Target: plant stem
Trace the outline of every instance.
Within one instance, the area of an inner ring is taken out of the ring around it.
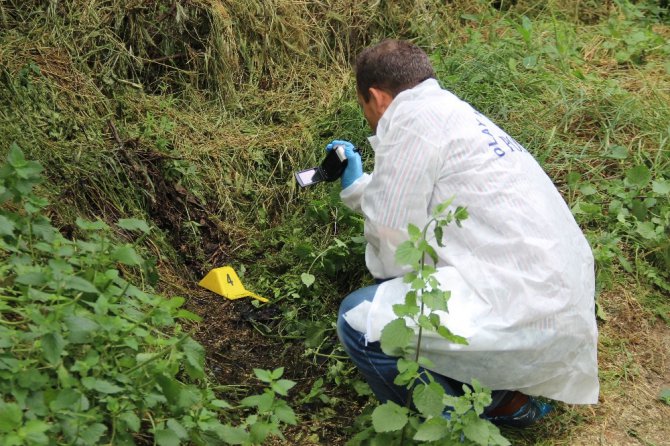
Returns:
[[[418,363],[422,338],[423,328],[419,323],[419,329],[417,338],[417,342],[414,361]],[[418,273],[418,277],[423,278],[424,267],[425,267],[426,256],[425,251],[421,257]],[[431,224],[437,220],[433,217],[424,227],[421,240],[427,241],[427,231]],[[405,406],[409,411],[412,399],[411,392],[415,386],[412,386],[407,395]],[[407,426],[405,426],[402,431],[400,441],[400,446],[404,444]],[[421,302],[419,316],[423,315],[425,306],[423,299],[421,298]],[[416,290],[421,292],[425,290],[425,282],[421,290]],[[421,297],[421,294],[417,293],[417,297]]]

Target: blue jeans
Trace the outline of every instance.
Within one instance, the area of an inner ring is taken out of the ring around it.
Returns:
[[[377,398],[383,403],[390,400],[400,405],[405,405],[411,389],[396,385],[392,382],[398,374],[397,365],[398,358],[389,356],[383,353],[379,342],[371,342],[366,345],[364,334],[353,329],[345,320],[343,315],[365,300],[371,302],[379,285],[374,285],[354,291],[343,300],[339,310],[337,325],[337,332],[344,349],[364,377]],[[445,390],[448,395],[461,396],[463,383],[445,376],[430,372],[433,377]],[[493,402],[486,410],[495,409],[505,397],[508,391],[492,391]],[[425,373],[425,369],[420,369],[420,373]]]

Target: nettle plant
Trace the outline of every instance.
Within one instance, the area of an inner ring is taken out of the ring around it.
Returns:
[[[165,446],[184,444],[260,444],[270,435],[282,436],[278,428],[284,423],[296,424],[294,412],[282,398],[295,383],[281,378],[283,369],[271,371],[253,370],[266,387],[262,394],[249,396],[234,406],[218,397],[209,384],[204,367],[205,350],[177,321],[182,320],[200,320],[198,316],[181,308],[185,301],[182,297],[167,298],[145,292],[123,277],[131,272],[143,281],[156,280],[152,267],[135,248],[151,231],[143,220],[121,219],[116,226],[130,234],[140,234],[133,243],[120,243],[113,240],[111,228],[104,222],[78,219],[76,223],[83,236],[75,240],[66,239],[43,214],[47,201],[33,194],[33,187],[40,182],[41,165],[26,159],[17,145],[11,145],[6,165],[0,167],[0,445],[37,445],[154,444]]]
[[[399,357],[397,364],[399,372],[394,383],[411,389],[410,396],[404,407],[390,401],[376,407],[367,420],[364,416],[363,423],[373,424],[357,434],[351,441],[351,445],[369,444],[374,445],[446,445],[451,444],[510,445],[495,425],[480,417],[492,400],[490,391],[474,379],[471,386],[463,384],[463,395],[458,397],[449,395],[430,373],[431,361],[421,355],[422,337],[426,331],[434,332],[454,343],[467,344],[466,339],[453,333],[441,323],[439,312],[447,312],[450,292],[441,289],[439,281],[434,277],[438,256],[435,249],[429,242],[429,232],[431,228],[437,245],[444,248],[443,240],[444,228],[453,222],[459,226],[468,216],[466,208],[459,206],[452,210],[451,199],[435,207],[430,220],[422,229],[412,224],[408,226],[409,240],[397,247],[396,260],[399,264],[408,265],[413,269],[404,276],[404,281],[411,285],[403,304],[394,305],[393,310],[397,318],[386,325],[382,331],[380,341],[382,350],[389,355]]]

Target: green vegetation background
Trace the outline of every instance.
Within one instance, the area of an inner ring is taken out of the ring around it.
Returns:
[[[431,54],[441,83],[494,120],[531,151],[552,178],[587,235],[596,255],[599,296],[631,290],[648,327],[667,326],[670,319],[670,201],[670,13],[655,1],[523,1],[494,8],[485,1],[354,2],[334,0],[312,2],[200,0],[108,1],[8,1],[0,3],[0,154],[4,160],[13,141],[45,167],[46,180],[39,192],[50,199],[49,217],[65,236],[78,237],[77,216],[114,223],[123,218],[145,219],[156,229],[142,245],[147,256],[156,258],[160,293],[198,294],[195,284],[210,268],[230,264],[240,272],[247,287],[273,301],[269,316],[250,318],[254,328],[274,343],[299,342],[314,375],[303,379],[300,404],[335,437],[346,438],[345,427],[323,421],[355,399],[357,411],[365,399],[346,389],[362,386],[337,347],[332,324],[342,295],[370,281],[363,263],[362,221],[338,204],[339,185],[321,185],[304,190],[297,188],[292,172],[317,164],[329,139],[346,138],[363,148],[366,167],[371,170],[373,157],[366,140],[368,131],[355,101],[351,63],[359,49],[384,37],[411,38]],[[619,336],[613,332],[604,339],[601,354],[604,393],[629,379],[619,365]],[[551,445],[553,435],[564,436],[588,413],[564,409],[559,420],[543,437]],[[614,296],[610,302],[599,300],[600,323],[605,325],[618,304]],[[320,436],[306,428],[294,437],[312,441]],[[201,326],[202,340],[207,348],[216,344]],[[517,441],[537,442],[536,432]],[[248,302],[243,311],[259,312]]]

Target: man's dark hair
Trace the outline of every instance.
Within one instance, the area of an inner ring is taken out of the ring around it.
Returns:
[[[358,56],[356,62],[356,81],[358,90],[367,104],[370,99],[369,87],[374,87],[387,92],[393,97],[404,90],[412,88],[427,79],[435,77],[435,73],[428,57],[424,51],[417,46],[407,41],[391,40],[385,40],[378,44],[364,49]]]

